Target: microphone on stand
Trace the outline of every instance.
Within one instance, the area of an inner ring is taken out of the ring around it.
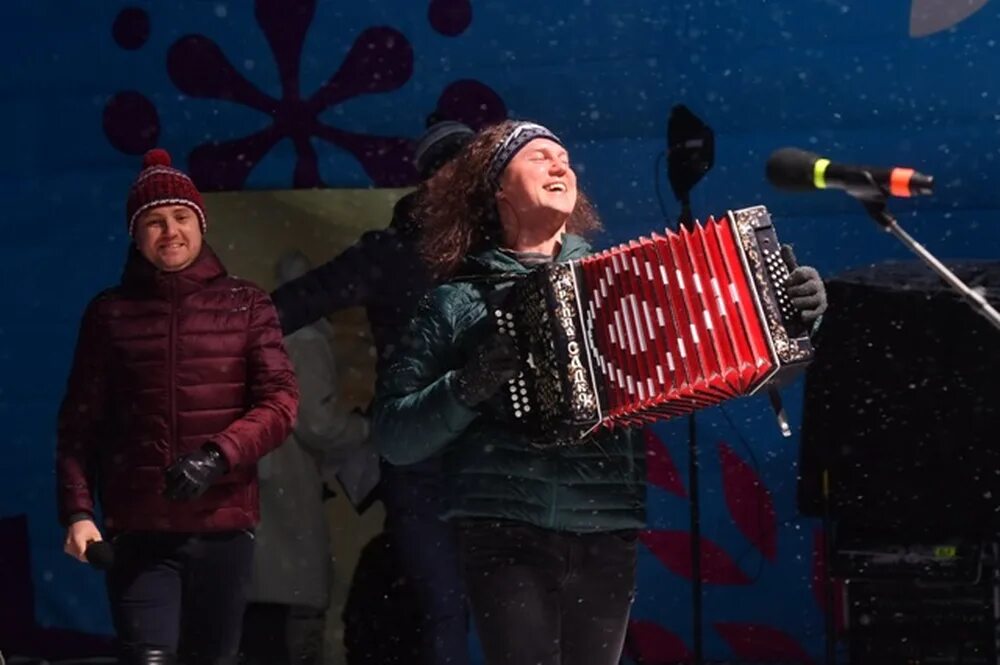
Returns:
[[[107,541],[102,540],[100,541],[93,541],[88,544],[85,551],[85,557],[90,565],[98,570],[108,570],[114,565],[115,555],[113,545]]]
[[[991,325],[1000,331],[1000,313],[982,294],[968,286],[934,255],[905,231],[887,208],[888,196],[907,197],[932,194],[934,184],[933,177],[905,167],[874,167],[838,164],[807,151],[795,148],[783,148],[774,152],[767,161],[766,177],[775,187],[795,191],[806,191],[814,189],[836,188],[844,190],[859,201],[869,215],[881,228],[897,237],[901,243],[916,255],[969,304],[972,309],[989,321]]]
[[[886,196],[908,197],[931,194],[933,190],[933,177],[915,171],[911,168],[899,167],[886,168],[841,164],[802,149],[786,147],[772,153],[766,163],[766,176],[769,182],[776,187],[791,191],[807,191],[815,189],[841,189],[857,197]]]

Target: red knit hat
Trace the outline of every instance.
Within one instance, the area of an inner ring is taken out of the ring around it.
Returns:
[[[143,163],[143,168],[130,189],[127,204],[127,226],[130,237],[134,234],[135,221],[145,210],[162,205],[180,204],[190,207],[198,216],[203,234],[207,231],[206,219],[201,195],[191,179],[187,175],[171,166],[171,158],[168,152],[160,147],[145,152]]]

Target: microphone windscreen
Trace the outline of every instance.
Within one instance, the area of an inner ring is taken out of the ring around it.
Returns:
[[[90,565],[100,570],[106,570],[111,568],[114,564],[114,549],[110,542],[104,541],[96,541],[88,544],[85,553],[85,557]]]
[[[771,184],[778,188],[797,191],[810,190],[815,189],[814,166],[820,156],[801,149],[788,147],[777,150],[768,158],[766,165],[766,177]]]

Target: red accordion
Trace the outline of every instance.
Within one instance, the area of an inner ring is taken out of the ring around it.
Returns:
[[[498,329],[514,337],[523,360],[523,372],[508,385],[508,404],[513,417],[523,423],[537,443],[571,443],[599,427],[632,426],[684,414],[785,382],[802,370],[814,355],[806,327],[788,299],[784,286],[788,273],[767,208],[760,206],[730,212],[723,218],[637,240],[580,260],[544,265],[516,282],[493,309]]]

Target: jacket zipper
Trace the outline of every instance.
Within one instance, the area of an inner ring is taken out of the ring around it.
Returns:
[[[179,452],[177,442],[176,387],[176,370],[175,366],[176,360],[176,328],[177,324],[176,281],[171,275],[170,279],[170,328],[168,342],[168,395],[170,448],[172,455],[172,461],[176,460]]]

